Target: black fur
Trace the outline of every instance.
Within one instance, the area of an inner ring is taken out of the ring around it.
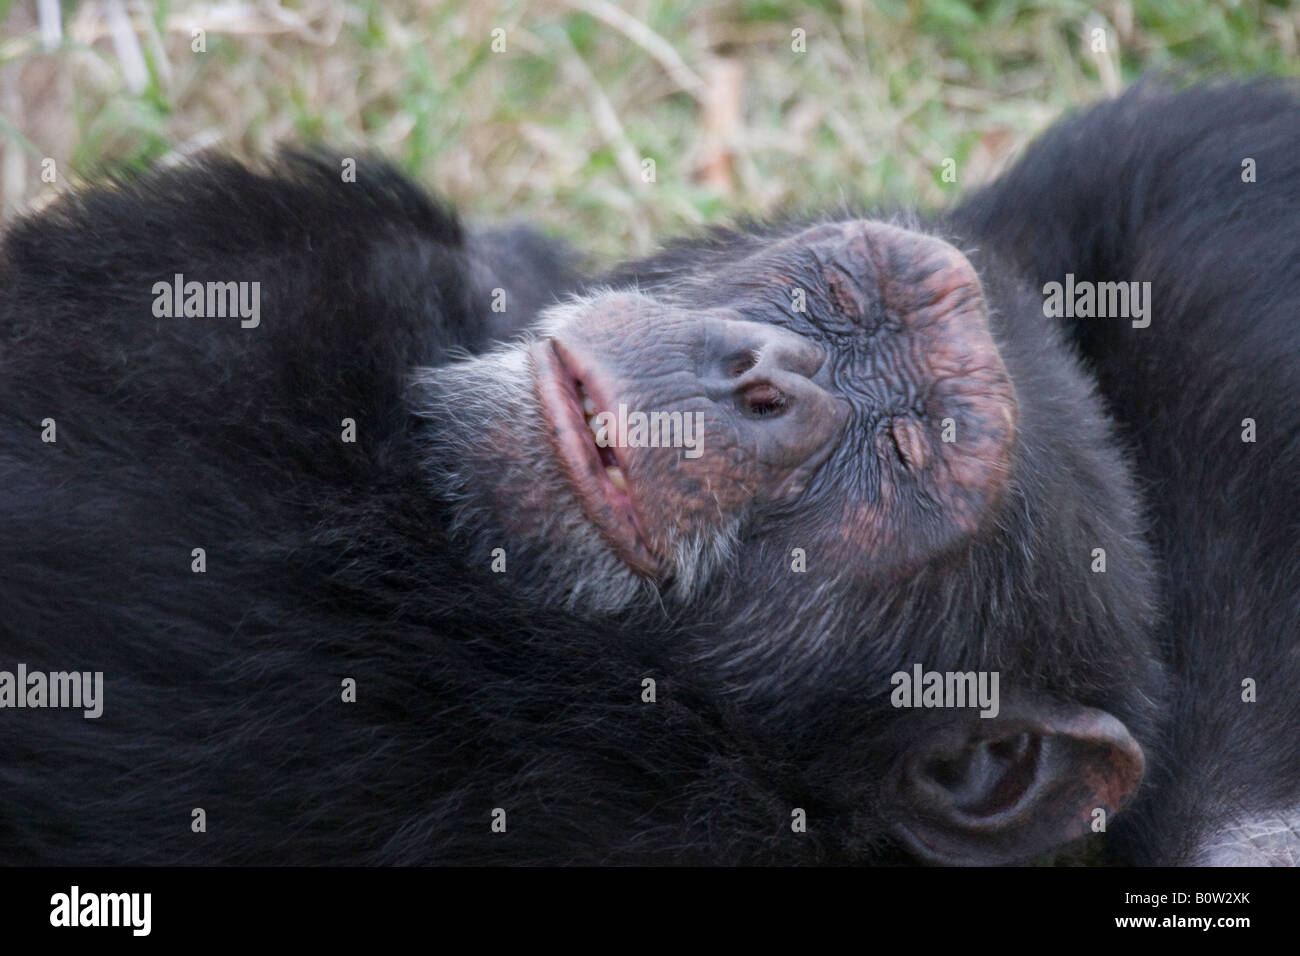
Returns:
[[[345,188],[327,160],[288,157],[265,175],[217,161],[81,194],[11,227],[4,240],[0,282],[0,667],[105,671],[105,714],[0,710],[0,861],[12,863],[257,862],[883,862],[904,859],[889,826],[900,813],[892,768],[947,719],[888,708],[888,673],[912,665],[1001,668],[1015,687],[1119,714],[1156,766],[1117,852],[1156,863],[1184,859],[1228,792],[1234,808],[1271,809],[1296,800],[1296,678],[1296,346],[1298,135],[1293,94],[1257,86],[1167,96],[1140,92],[1064,123],[997,184],[930,227],[969,253],[996,309],[995,331],[1026,415],[1015,497],[994,531],[888,590],[854,597],[862,630],[777,673],[743,676],[765,693],[736,693],[735,676],[706,653],[726,623],[673,612],[602,616],[541,606],[466,556],[421,459],[432,425],[407,411],[409,374],[509,333],[555,297],[578,288],[566,254],[531,236],[475,234],[397,174],[371,163]],[[1153,280],[1159,312],[1128,344],[1084,326],[1077,338],[1133,451],[1163,572],[1156,629],[1139,505],[1084,378],[1041,310],[1040,284],[1061,274]],[[262,281],[262,327],[244,331],[234,319],[153,318],[151,285],[177,272],[191,279]],[[699,239],[606,278],[648,287],[733,262],[784,225]],[[1099,536],[1116,557],[1104,581],[1085,572]],[[497,284],[521,304],[506,325],[489,308]],[[1261,184],[1241,186],[1236,153],[1259,158]],[[1239,676],[1261,678],[1261,704],[1239,704]],[[1241,417],[1261,420],[1261,443],[1238,447]],[[357,444],[339,442],[341,418],[357,420]],[[658,679],[658,703],[641,702],[642,678]],[[793,807],[808,811],[808,833],[790,832]],[[494,807],[508,811],[506,834],[488,831]],[[208,833],[190,832],[192,808],[207,810]],[[341,680],[357,679],[357,703],[340,703]],[[207,549],[207,573],[190,572],[192,548]],[[42,444],[40,422],[57,420],[58,443]]]
[[[763,750],[729,710],[694,686],[688,669],[675,665],[670,633],[648,635],[525,603],[447,538],[445,506],[431,499],[402,400],[410,369],[485,344],[491,294],[471,287],[464,230],[455,217],[387,168],[368,166],[363,186],[340,188],[337,165],[292,158],[264,176],[221,161],[88,193],[14,226],[5,239],[0,324],[0,405],[6,417],[0,484],[4,660],[47,669],[104,670],[107,705],[97,721],[66,711],[6,710],[0,742],[0,858],[10,863],[265,862],[329,863],[695,861],[827,859],[830,834],[793,843],[780,837],[796,788],[782,750]],[[180,270],[189,278],[262,280],[263,338],[232,319],[153,319],[150,287]],[[639,699],[643,676],[659,677],[661,703],[649,708]],[[488,833],[492,808],[509,809],[507,835]],[[38,424],[49,415],[58,421],[58,443],[42,444]],[[357,419],[358,444],[339,442],[341,418]],[[358,679],[358,703],[340,704],[342,678]],[[190,833],[191,809],[205,808],[210,831]],[[207,548],[207,573],[191,573],[191,548]]]
[[[956,228],[1004,251],[1040,286],[1072,272],[1079,280],[1150,280],[1155,311],[1149,328],[1135,329],[1128,322],[1078,318],[1071,330],[1129,444],[1144,489],[1161,576],[1160,654],[1170,665],[1173,702],[1142,803],[1120,823],[1129,857],[1139,863],[1192,861],[1195,847],[1227,819],[1300,806],[1300,520],[1300,125],[1300,102],[1293,84],[1262,82],[1198,87],[1172,96],[1143,85],[1052,130],[1002,179],[964,204],[955,215]],[[1242,703],[1242,681],[1249,676],[1259,684],[1258,703]],[[1242,443],[1244,418],[1258,422],[1258,442]],[[1242,182],[1243,159],[1257,163],[1257,182]]]

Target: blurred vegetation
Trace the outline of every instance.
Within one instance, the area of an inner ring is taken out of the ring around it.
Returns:
[[[643,252],[658,238],[731,215],[873,198],[936,205],[992,176],[1030,138],[1068,107],[1112,94],[1142,73],[1174,71],[1182,78],[1259,73],[1300,74],[1300,10],[1286,0],[1119,0],[1094,4],[1067,0],[731,0],[697,3],[662,0],[385,0],[381,2],[82,2],[0,0],[0,197],[8,211],[32,205],[98,171],[168,161],[212,145],[253,158],[284,142],[322,141],[347,148],[378,150],[482,220],[526,217],[609,257]],[[957,183],[942,182],[939,169],[947,157],[956,161]],[[42,181],[42,160],[55,160],[56,182]],[[654,161],[655,182],[643,182],[646,159]]]

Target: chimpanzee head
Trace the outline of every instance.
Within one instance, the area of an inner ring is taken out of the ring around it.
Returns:
[[[1144,757],[1128,725],[1145,732],[1156,667],[1145,647],[1151,588],[1133,488],[1094,393],[1032,294],[990,262],[981,269],[945,239],[898,225],[858,219],[732,234],[672,250],[551,311],[527,341],[417,375],[418,409],[431,420],[434,490],[449,501],[475,561],[502,547],[516,583],[537,599],[593,612],[652,610],[672,624],[703,673],[770,723],[807,718],[832,698],[849,700],[860,727],[824,729],[861,742],[848,760],[840,750],[810,758],[804,772],[883,819],[912,851],[936,860],[1008,860],[1057,845],[1127,800],[1141,777]],[[1004,701],[1000,719],[891,709],[891,676],[919,665],[927,672],[998,671]],[[843,786],[848,765],[859,783]]]
[[[471,434],[452,428],[459,446],[456,491],[511,530],[498,544],[565,568],[568,581],[537,568],[522,573],[546,579],[555,598],[621,608],[653,589],[685,602],[725,566],[741,565],[741,590],[780,585],[788,568],[751,563],[765,544],[790,542],[830,569],[867,580],[891,580],[948,551],[992,519],[1009,483],[1018,412],[1017,393],[994,342],[981,283],[968,259],[942,240],[881,223],[859,220],[819,225],[746,249],[706,271],[688,271],[650,290],[608,289],[553,311],[531,345],[426,374],[432,393],[450,398],[436,413],[453,421],[480,415]],[[497,464],[486,472],[462,464],[477,441]],[[571,561],[596,549],[616,558],[592,567]],[[486,402],[472,408],[466,397],[480,394]]]

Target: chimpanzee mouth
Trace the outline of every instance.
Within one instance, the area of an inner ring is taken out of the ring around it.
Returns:
[[[535,386],[553,449],[583,511],[622,561],[640,575],[660,577],[665,563],[651,550],[632,499],[636,490],[628,475],[626,462],[612,445],[598,442],[596,417],[605,406],[599,387],[583,369],[583,363],[553,338],[535,343],[529,350],[535,366]]]

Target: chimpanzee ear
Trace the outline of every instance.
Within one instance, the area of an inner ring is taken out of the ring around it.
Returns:
[[[1120,721],[1108,713],[1084,707],[1052,704],[1003,712],[997,719],[972,718],[922,742],[908,755],[900,769],[900,794],[912,812],[897,831],[913,852],[928,863],[990,865],[1022,862],[1049,852],[1090,831],[1097,807],[1104,809],[1108,820],[1134,793],[1145,770],[1142,750]]]

